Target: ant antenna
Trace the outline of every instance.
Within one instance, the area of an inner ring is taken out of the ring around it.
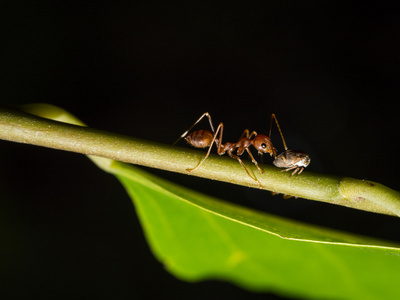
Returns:
[[[278,122],[276,117],[274,113],[272,113],[271,117],[270,128],[269,137],[271,137],[272,126],[272,122],[274,118],[275,120],[275,121],[281,136],[285,150],[285,151],[288,150],[288,149],[285,142],[283,135]]]

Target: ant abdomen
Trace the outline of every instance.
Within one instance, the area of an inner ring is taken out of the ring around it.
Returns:
[[[209,147],[214,137],[213,133],[207,130],[198,130],[190,134],[185,138],[187,142],[191,145],[196,148],[205,148]]]

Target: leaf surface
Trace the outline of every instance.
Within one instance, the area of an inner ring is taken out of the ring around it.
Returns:
[[[395,245],[381,241],[308,225],[281,218],[235,205],[192,191],[149,174],[135,167],[120,163],[113,163],[109,171],[115,174],[122,183],[133,201],[152,251],[171,273],[186,281],[198,281],[208,279],[219,279],[231,282],[250,290],[274,292],[289,296],[299,296],[318,299],[326,298],[343,299],[398,299],[400,295],[398,284],[400,265],[400,249]]]

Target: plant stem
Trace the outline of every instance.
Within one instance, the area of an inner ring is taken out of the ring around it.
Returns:
[[[8,108],[0,108],[0,139],[79,153],[94,156],[181,173],[189,174],[185,169],[195,167],[205,155],[203,151],[152,142],[89,128],[75,117],[62,109],[51,105],[43,104],[35,104],[21,107],[24,111]],[[293,176],[274,167],[269,165],[259,165],[265,174],[260,174],[251,162],[247,162],[246,166],[249,170],[260,182],[263,189],[282,194],[335,204],[378,213],[400,216],[400,193],[380,184],[370,181],[319,174],[306,171],[299,176]],[[258,183],[247,175],[245,171],[236,160],[211,154],[201,167],[190,173],[192,175],[251,187],[259,188]],[[91,157],[99,166],[108,172],[112,172],[111,161]]]

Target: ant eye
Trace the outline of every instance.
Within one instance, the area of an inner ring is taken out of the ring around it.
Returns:
[[[264,143],[260,146],[264,149],[266,148],[266,144]]]

